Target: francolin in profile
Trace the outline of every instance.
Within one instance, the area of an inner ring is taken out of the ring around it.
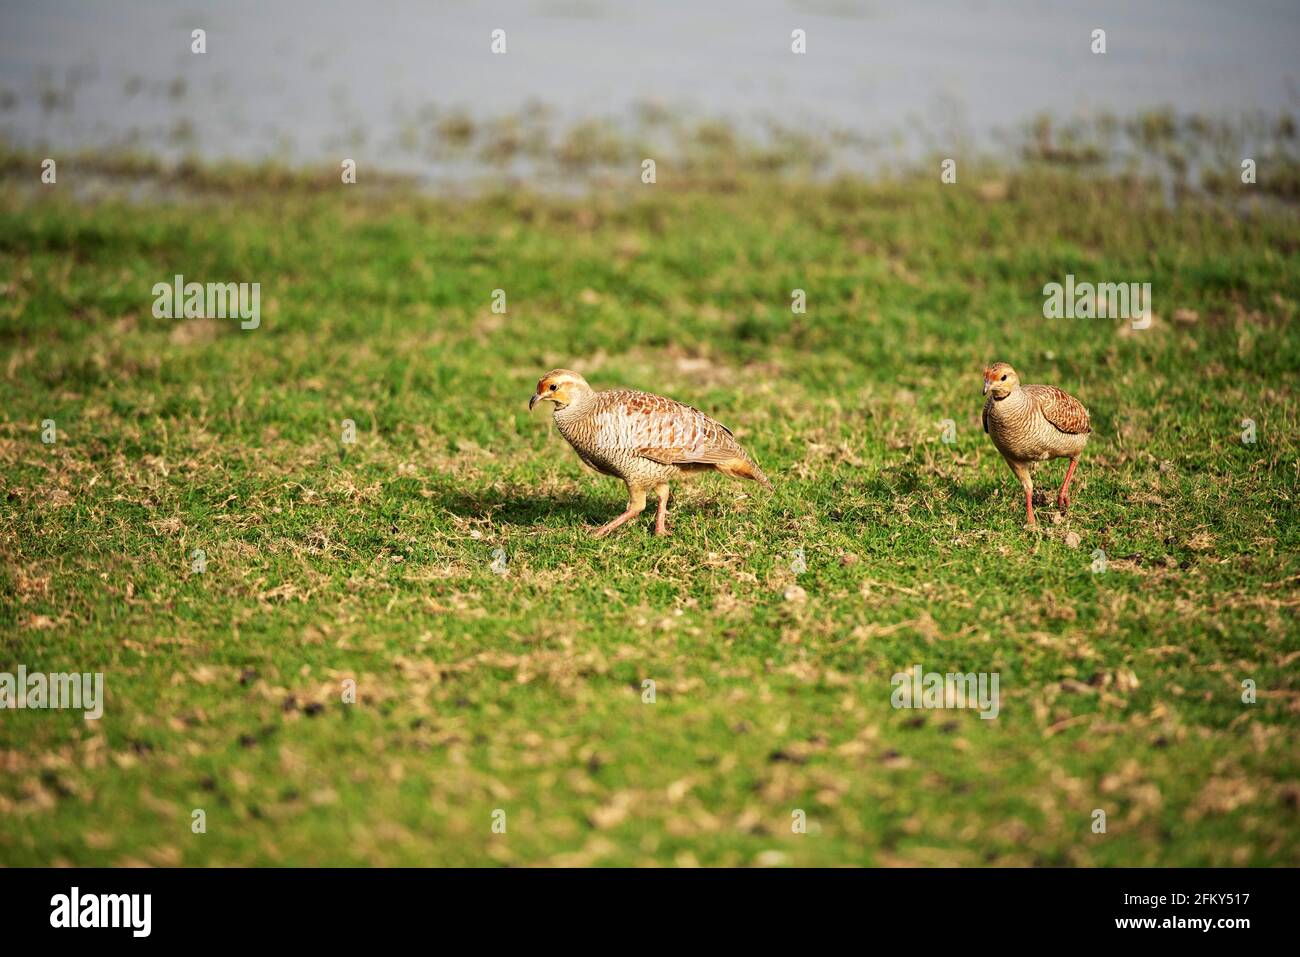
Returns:
[[[1070,463],[1056,503],[1063,513],[1069,506],[1069,485],[1091,430],[1088,411],[1076,398],[1054,387],[1045,385],[1021,385],[1017,373],[1008,363],[996,362],[984,371],[984,394],[988,396],[983,411],[983,426],[1025,491],[1026,523],[1034,526],[1032,468],[1035,463],[1053,458],[1070,458]]]
[[[592,532],[600,538],[644,512],[647,491],[654,488],[659,500],[654,534],[665,535],[669,482],[710,471],[753,480],[771,488],[765,475],[735,440],[730,430],[698,410],[662,396],[631,390],[594,391],[582,376],[570,370],[556,369],[542,377],[529,403],[530,412],[538,402],[548,401],[554,404],[553,416],[557,427],[584,463],[601,473],[622,479],[627,485],[630,500],[627,511]]]

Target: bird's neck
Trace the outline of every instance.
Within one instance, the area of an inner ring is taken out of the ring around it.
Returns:
[[[594,397],[594,393],[588,393],[575,397],[573,401],[563,407],[556,406],[553,415],[556,422],[561,428],[567,423],[571,422],[583,416],[587,411]]]
[[[1025,409],[1029,396],[1018,386],[1001,399],[995,396],[991,407],[997,415],[1014,415]]]
[[[562,408],[555,406],[555,418],[572,419],[573,416],[582,415],[590,405],[596,393],[586,393],[574,396],[572,402]]]

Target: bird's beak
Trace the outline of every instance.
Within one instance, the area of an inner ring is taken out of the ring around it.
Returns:
[[[992,387],[992,383],[988,380],[984,380],[983,387],[983,394],[986,395],[989,393]]]
[[[540,395],[535,393],[530,399],[528,405],[530,413],[541,397]]]

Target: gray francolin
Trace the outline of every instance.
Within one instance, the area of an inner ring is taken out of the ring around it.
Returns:
[[[625,512],[592,532],[601,538],[645,511],[647,492],[653,488],[659,498],[655,534],[667,535],[666,518],[670,482],[713,470],[734,478],[752,479],[770,488],[769,480],[734,438],[730,430],[698,410],[663,396],[632,390],[594,391],[580,374],[560,368],[543,375],[529,403],[530,412],[541,401],[554,403],[553,416],[557,428],[583,462],[600,473],[624,480],[631,500]]]
[[[984,371],[984,394],[988,396],[983,411],[984,428],[1025,491],[1026,523],[1034,526],[1032,467],[1038,462],[1054,458],[1069,458],[1070,462],[1056,504],[1064,512],[1070,503],[1068,489],[1091,430],[1088,410],[1076,398],[1050,385],[1022,385],[1015,370],[1008,363],[996,362]]]

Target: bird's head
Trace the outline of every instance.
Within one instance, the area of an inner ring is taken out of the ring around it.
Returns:
[[[1017,373],[1007,362],[995,362],[984,370],[983,376],[984,382],[983,391],[985,395],[992,393],[995,399],[1001,399],[1006,397],[1019,386],[1019,379]]]
[[[584,378],[576,372],[564,369],[556,369],[543,376],[538,382],[535,393],[529,401],[529,411],[533,409],[539,401],[553,402],[556,409],[561,409],[592,393],[592,389]]]

